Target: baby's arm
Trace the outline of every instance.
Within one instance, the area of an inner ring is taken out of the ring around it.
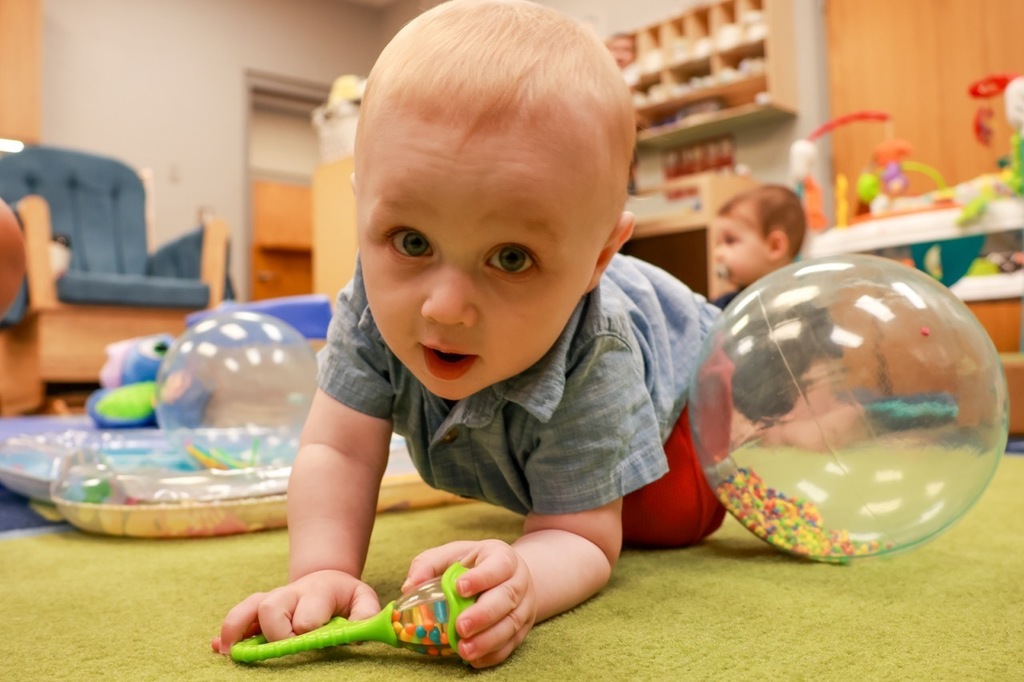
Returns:
[[[460,636],[459,653],[475,667],[482,668],[501,663],[521,644],[534,624],[575,607],[600,590],[608,581],[621,549],[621,499],[599,508],[574,514],[549,515],[531,514],[526,517],[523,535],[511,545],[495,540],[451,543],[425,552],[417,557],[410,569],[406,587],[440,574],[455,560],[473,567],[458,580],[457,589],[462,596],[478,595],[477,603],[462,613],[455,625]]]
[[[289,562],[289,584],[268,593],[252,595],[229,612],[223,624],[220,637],[214,639],[214,649],[224,653],[257,625],[271,642],[317,628],[336,614],[358,619],[371,616],[380,609],[376,593],[359,579],[364,565],[375,514],[380,483],[386,464],[391,432],[390,421],[365,416],[317,390],[302,436],[299,453],[293,466],[288,488]]]

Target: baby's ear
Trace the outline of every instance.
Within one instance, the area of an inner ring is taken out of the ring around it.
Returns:
[[[769,231],[766,240],[770,256],[776,259],[781,259],[789,256],[790,248],[790,241],[788,236],[785,231],[779,228],[776,228]]]
[[[632,235],[635,223],[635,216],[630,212],[626,211],[621,213],[615,226],[609,235],[602,249],[599,254],[592,279],[586,291],[591,291],[597,284],[612,258]]]

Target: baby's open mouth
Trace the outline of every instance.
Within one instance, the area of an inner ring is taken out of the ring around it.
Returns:
[[[469,354],[451,353],[424,346],[424,357],[427,370],[437,378],[449,381],[457,379],[464,375],[474,364],[478,356]]]

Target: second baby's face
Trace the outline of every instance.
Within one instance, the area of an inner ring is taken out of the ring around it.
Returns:
[[[760,219],[754,207],[745,203],[737,206],[727,215],[716,216],[712,222],[711,229],[714,244],[713,248],[714,260],[720,277],[739,287],[745,287],[772,270],[772,262],[769,246],[760,227]]]
[[[610,212],[609,189],[617,181],[588,154],[587,145],[571,144],[519,124],[468,134],[460,125],[395,115],[376,133],[365,134],[358,153],[355,181],[361,266],[371,312],[385,342],[407,368],[435,395],[456,401],[530,368],[551,348],[583,295],[594,286],[601,272],[597,262],[620,214]]]

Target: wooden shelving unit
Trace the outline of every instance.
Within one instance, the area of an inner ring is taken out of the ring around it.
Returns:
[[[636,31],[637,60],[624,74],[634,90],[634,100],[641,129],[638,142],[641,147],[665,148],[779,118],[796,115],[797,93],[794,42],[794,0],[715,0]]]

